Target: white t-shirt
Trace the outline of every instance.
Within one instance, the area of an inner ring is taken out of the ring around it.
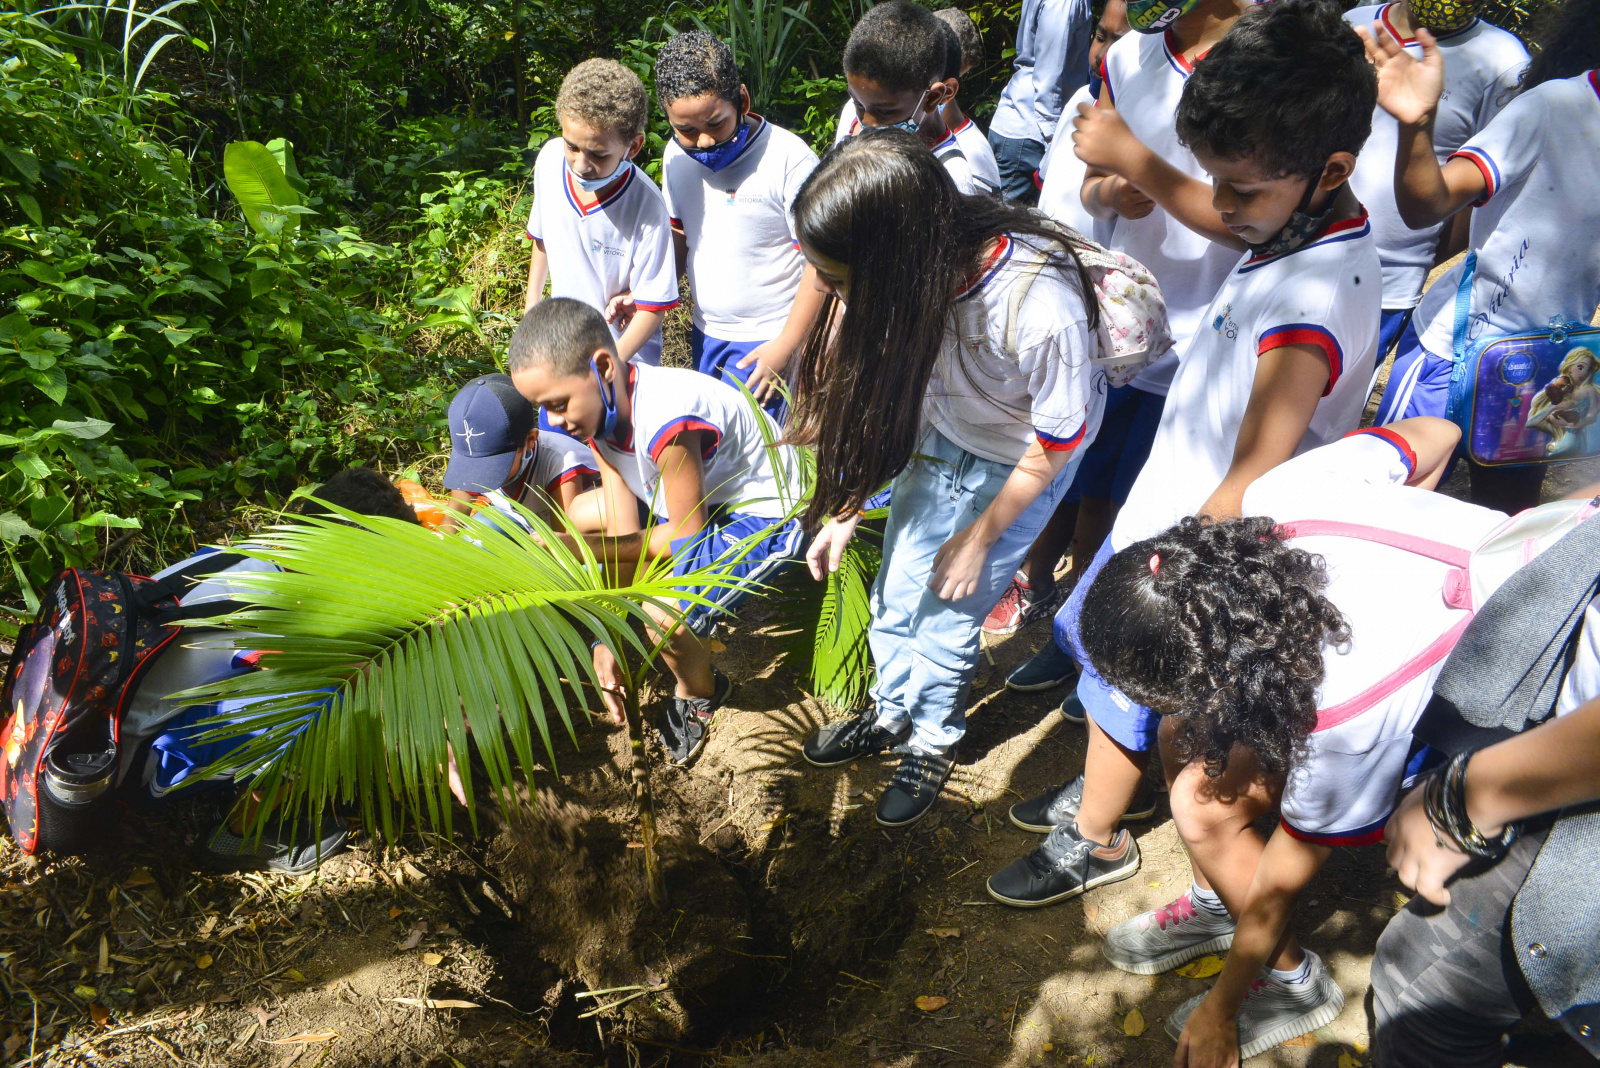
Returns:
[[[1472,217],[1470,247],[1478,252],[1467,340],[1544,328],[1552,316],[1588,323],[1600,302],[1600,128],[1600,74],[1592,71],[1572,78],[1547,81],[1517,96],[1454,155],[1473,161],[1483,174],[1488,189]],[[1464,265],[1459,263],[1427,290],[1416,315],[1422,345],[1437,356],[1450,357],[1456,293]]]
[[[1441,162],[1486,125],[1512,97],[1529,54],[1515,35],[1479,19],[1463,29],[1438,37],[1445,64],[1445,87],[1438,107],[1434,130],[1434,148]],[[1380,106],[1375,109],[1371,135],[1361,152],[1349,184],[1370,214],[1384,273],[1384,309],[1411,309],[1419,302],[1426,277],[1434,264],[1443,223],[1413,230],[1401,219],[1395,197],[1395,159],[1398,149],[1398,121]],[[1379,20],[1414,58],[1421,59],[1422,49],[1413,37],[1401,37],[1387,18],[1391,4],[1357,7],[1344,14],[1350,25],[1367,30]]]
[[[942,141],[931,149],[955,182],[958,190],[966,195],[982,191],[975,181],[972,168],[958,138],[951,131]],[[840,113],[834,141],[835,146],[863,129],[853,99],[847,99]],[[996,179],[999,171],[996,164]]]
[[[1020,268],[1035,256],[1009,236],[998,243],[980,277],[958,296],[955,314],[930,381],[924,403],[924,419],[958,447],[987,460],[1015,465],[1035,440],[1049,450],[1085,449],[1098,431],[1106,391],[1103,375],[1088,362],[1095,341],[1088,327],[1084,303],[1075,273],[1047,268],[1039,272],[1015,313],[1015,354],[1007,353],[1005,343],[1013,289],[1021,276]]]
[[[1320,348],[1329,360],[1330,381],[1296,453],[1304,453],[1333,441],[1358,425],[1366,399],[1369,376],[1364,372],[1375,360],[1381,297],[1381,272],[1366,215],[1331,225],[1319,239],[1286,254],[1263,257],[1244,255],[1222,286],[1199,331],[1187,341],[1149,457],[1116,520],[1110,540],[1117,550],[1157,533],[1200,508],[1220,484],[1232,464],[1240,426],[1248,406],[1260,355],[1285,344],[1309,344]]]
[[[1240,256],[1236,250],[1214,242],[1183,225],[1158,206],[1142,220],[1118,218],[1109,247],[1129,255],[1150,270],[1160,286],[1168,311],[1173,348],[1143,371],[1134,384],[1152,393],[1167,394],[1186,341],[1200,329],[1204,313]],[[1169,34],[1130,33],[1109,47],[1104,60],[1105,84],[1110,100],[1139,141],[1178,170],[1209,185],[1211,180],[1191,151],[1179,143],[1175,127],[1176,111],[1186,78],[1193,67],[1171,44]]]
[[[624,162],[619,184],[587,209],[580,207],[579,195],[566,166],[561,138],[553,138],[540,151],[534,167],[534,201],[526,227],[529,237],[543,242],[549,261],[551,295],[576,298],[604,312],[611,298],[629,291],[640,310],[667,311],[678,304],[676,268],[668,215],[660,190],[632,162]],[[660,332],[637,353],[647,362],[659,363],[661,348]],[[613,337],[621,337],[621,331],[613,324]]]
[[[630,363],[629,388],[633,404],[631,434],[624,442],[601,438],[591,442],[597,453],[616,468],[632,492],[660,517],[668,518],[667,503],[659,486],[660,470],[656,463],[665,447],[684,431],[703,431],[708,435],[702,453],[708,506],[757,517],[777,518],[786,514],[799,488],[799,461],[794,446],[767,444],[781,440],[782,432],[769,416],[730,384],[688,369],[650,366]]]
[[[1013,63],[1014,71],[1001,94],[991,126],[1000,136],[1046,143],[1053,138],[1067,97],[1088,79],[1088,54],[1093,32],[1090,0],[1024,0],[1018,21]]]
[[[754,128],[745,147],[735,161],[719,171],[710,170],[686,153],[673,137],[663,153],[662,187],[672,227],[685,234],[688,249],[687,270],[693,299],[693,325],[718,341],[769,341],[782,331],[806,266],[794,236],[791,208],[801,185],[817,165],[817,157],[799,137],[756,116],[749,117]]]
[[[996,159],[985,134],[970,117],[964,117],[960,126],[952,130],[969,166],[977,191],[987,193],[998,194],[1001,188],[1001,180]]]
[[[1103,245],[1110,244],[1117,220],[1100,220],[1089,214],[1082,204],[1081,193],[1087,167],[1076,155],[1069,132],[1063,128],[1062,135],[1052,139],[1039,167],[1041,183],[1038,209],[1053,219],[1076,230]],[[1063,111],[1064,116],[1075,117],[1079,103],[1095,103],[1086,84],[1071,97]]]
[[[1295,837],[1325,845],[1362,845],[1379,841],[1408,768],[1414,726],[1431,697],[1433,683],[1470,613],[1447,605],[1442,595],[1450,565],[1401,549],[1344,536],[1318,535],[1293,538],[1290,545],[1323,557],[1329,580],[1323,594],[1339,609],[1351,631],[1349,644],[1323,646],[1324,679],[1317,696],[1319,720],[1303,759],[1290,771],[1279,810],[1286,830]],[[1506,520],[1505,514],[1406,485],[1416,463],[1403,438],[1386,428],[1372,428],[1296,457],[1262,476],[1245,493],[1242,513],[1285,523],[1324,520],[1374,527],[1470,550]],[[1379,700],[1357,698],[1397,675],[1413,659],[1429,665]]]
[[[1600,601],[1591,601],[1585,612],[1573,658],[1559,693],[1555,711],[1556,716],[1565,716],[1584,704],[1600,696]]]

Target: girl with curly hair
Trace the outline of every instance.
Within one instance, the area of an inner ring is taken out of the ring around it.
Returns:
[[[1166,1026],[1180,1044],[1179,1064],[1226,1066],[1333,1020],[1343,1008],[1343,996],[1317,955],[1301,948],[1287,928],[1293,904],[1334,848],[1380,842],[1403,782],[1416,773],[1426,750],[1411,737],[1440,666],[1472,614],[1460,598],[1450,598],[1452,564],[1432,558],[1439,545],[1469,551],[1506,519],[1504,514],[1432,493],[1460,434],[1444,419],[1421,418],[1352,434],[1281,465],[1246,490],[1241,517],[1219,521],[1191,518],[1114,554],[1087,591],[1085,643],[1099,671],[1124,694],[1162,714],[1159,743],[1175,823],[1194,864],[1194,885],[1174,902],[1116,926],[1106,937],[1105,956],[1121,969],[1150,975],[1232,946],[1216,987],[1179,1007]],[[1281,815],[1278,830],[1264,840],[1251,824],[1273,810]]]

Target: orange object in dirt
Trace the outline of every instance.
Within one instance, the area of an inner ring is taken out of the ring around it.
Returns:
[[[397,479],[394,484],[401,492],[404,498],[413,508],[420,523],[430,529],[436,529],[441,525],[446,517],[445,505],[431,497],[419,483],[409,479]]]

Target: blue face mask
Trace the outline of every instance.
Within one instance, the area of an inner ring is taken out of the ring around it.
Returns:
[[[614,386],[608,390],[608,384],[601,375],[595,361],[591,358],[591,369],[599,388],[605,413],[597,436],[601,438],[610,438],[615,432],[618,422],[618,412],[616,402],[616,390]]]
[[[624,175],[626,168],[632,166],[631,162],[624,160],[612,174],[604,177],[589,179],[584,179],[573,173],[569,167],[568,172],[572,180],[577,187],[585,192],[596,193]]]
[[[685,148],[685,153],[702,165],[714,172],[722,170],[734,162],[740,155],[749,142],[752,127],[741,117],[736,132],[727,139],[707,149]]]

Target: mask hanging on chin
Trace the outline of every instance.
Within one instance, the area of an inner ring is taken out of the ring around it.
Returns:
[[[573,173],[569,167],[568,172],[573,182],[579,189],[589,193],[596,193],[626,174],[626,169],[632,166],[631,161],[623,160],[612,174],[598,178],[584,179]]]
[[[736,132],[723,141],[706,149],[684,149],[685,153],[702,165],[714,172],[720,171],[736,161],[748,145],[752,131],[751,125],[745,121],[745,116],[741,114]]]
[[[596,382],[599,387],[604,413],[597,438],[610,439],[616,430],[619,418],[616,400],[616,388],[613,384],[608,391],[608,382],[600,374],[596,361],[591,359],[590,366]]]
[[[1301,201],[1283,228],[1272,240],[1261,244],[1248,244],[1254,256],[1273,256],[1293,251],[1312,241],[1324,230],[1334,214],[1341,192],[1347,187],[1343,184],[1329,193],[1323,209],[1314,215],[1308,209],[1320,179],[1320,175],[1309,180]]]

